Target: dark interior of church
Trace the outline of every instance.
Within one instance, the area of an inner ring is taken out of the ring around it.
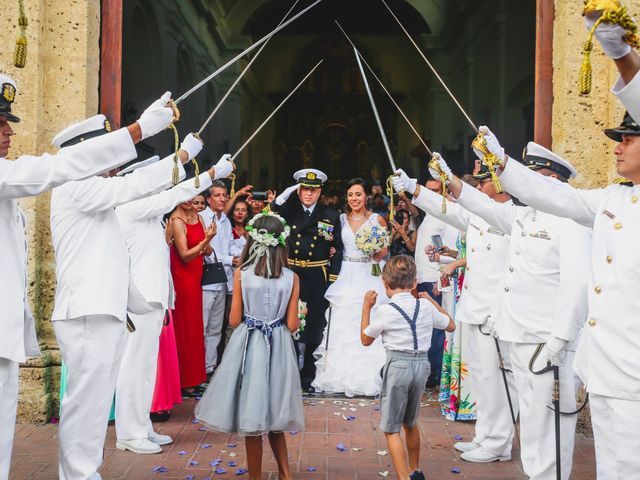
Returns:
[[[334,21],[339,22],[430,149],[441,153],[459,174],[471,171],[475,160],[469,146],[475,132],[380,0],[325,0],[271,38],[201,136],[206,146],[198,161],[204,168],[224,153],[233,154],[319,60],[325,60],[236,159],[239,183],[251,182],[259,191],[270,187],[280,189],[292,183],[291,174],[299,168],[314,167],[324,170],[330,178],[329,188],[339,192],[342,184],[354,175],[384,181],[392,171],[352,48]],[[515,2],[504,0],[385,0],[476,125],[488,125],[503,139],[506,151],[519,152],[533,136],[535,29],[535,2]],[[169,85],[175,98],[275,28],[291,8],[288,19],[313,2],[286,0],[191,0],[177,3],[167,0],[129,0],[124,3],[124,46],[122,72],[122,122],[128,122],[140,113],[140,109]],[[396,165],[425,180],[429,154],[370,72],[367,76]],[[182,117],[178,126],[181,136],[198,129],[259,49],[254,50],[211,80],[180,105]],[[142,146],[149,153],[169,154],[173,146],[173,136],[168,133]]]

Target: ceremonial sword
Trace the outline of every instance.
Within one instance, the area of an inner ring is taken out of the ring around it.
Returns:
[[[285,22],[259,40],[237,55],[215,71],[182,95],[173,102],[177,105],[205,84],[227,68],[239,59],[263,43],[267,41],[275,34],[281,30],[321,2],[323,0],[316,0],[316,1]]]
[[[261,124],[250,136],[234,154],[229,160],[229,161],[233,162],[235,159],[242,151],[260,131],[277,112],[308,78],[318,67],[324,60],[323,58],[316,64],[296,86],[281,102]]]
[[[196,135],[200,136],[209,123],[213,118],[219,109],[252,65],[266,46],[271,37],[269,37],[263,44],[246,66],[218,103],[212,112],[198,131]],[[298,4],[299,0],[296,0],[277,26],[280,27],[294,8]]]

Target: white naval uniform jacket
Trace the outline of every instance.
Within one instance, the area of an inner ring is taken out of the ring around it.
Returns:
[[[501,340],[518,343],[545,343],[551,335],[570,342],[576,339],[587,315],[587,286],[589,253],[591,246],[590,231],[570,220],[538,211],[530,207],[516,207],[496,202],[465,183],[458,201],[460,205],[484,219],[495,228],[510,235],[508,259],[502,282],[491,287],[503,289],[502,301],[495,327]]]
[[[594,228],[590,260],[590,273],[588,289],[588,318],[578,346],[574,368],[587,387],[588,391],[600,395],[636,401],[640,400],[640,186],[612,185],[604,189],[582,190],[544,177],[538,178],[517,162],[509,161],[501,177],[505,187],[526,202],[548,212],[570,218],[583,225]]]
[[[440,275],[440,265],[454,262],[451,257],[443,256],[440,257],[440,262],[431,262],[425,252],[425,248],[433,243],[431,236],[440,235],[443,245],[455,250],[458,231],[439,219],[427,213],[424,217],[417,231],[415,254],[414,253],[417,271],[417,279],[418,283],[429,282],[437,282]]]
[[[631,81],[626,85],[620,76],[613,86],[612,91],[618,98],[625,107],[633,119],[638,123],[640,123],[640,73],[637,73]]]
[[[165,189],[170,185],[174,163],[172,154],[162,160],[123,177],[94,177],[78,182],[71,182],[53,190],[51,206],[51,231],[56,260],[56,272],[57,284],[54,309],[52,321],[71,319],[95,314],[110,315],[124,321],[126,316],[129,287],[129,254],[117,220],[114,208],[125,203]],[[179,178],[184,178],[185,172],[179,161]],[[139,304],[144,304],[143,298],[137,298]]]
[[[186,180],[170,189],[154,195],[127,203],[116,208],[116,215],[128,249],[131,263],[130,272],[133,282],[149,306],[155,309],[173,308],[174,298],[174,290],[170,270],[169,248],[166,242],[164,229],[162,225],[163,215],[169,212],[179,204],[194,197],[211,186],[212,180],[208,172],[199,175],[200,186],[196,189],[193,179]]]
[[[468,211],[456,203],[447,202],[446,213],[441,210],[442,200],[441,196],[425,188],[421,188],[418,197],[414,198],[413,204],[456,229],[465,232],[467,245],[466,254],[467,264],[465,273],[464,284],[456,310],[456,320],[472,324],[484,324],[489,315],[497,316],[502,290],[496,286],[501,285],[509,250],[509,236],[493,227],[480,217]],[[503,204],[515,208],[512,202],[508,201]]]
[[[136,157],[136,152],[130,135],[125,128],[62,150],[55,154],[45,154],[41,156],[21,156],[13,162],[0,157],[0,251],[0,303],[3,313],[0,317],[0,357],[16,362],[24,362],[26,357],[40,354],[32,315],[27,296],[27,245],[25,235],[25,221],[16,199],[36,195],[67,181],[85,178],[115,167]]]

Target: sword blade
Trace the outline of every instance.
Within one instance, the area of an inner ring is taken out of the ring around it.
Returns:
[[[233,90],[241,80],[268,43],[271,37],[269,37],[261,46],[234,82],[230,87],[198,131],[198,136],[202,133],[226,100]],[[287,12],[278,25],[279,28],[294,8],[298,4],[299,0],[296,0],[292,6]]]
[[[316,1],[285,22],[259,40],[237,55],[215,71],[193,87],[178,98],[175,102],[176,106],[178,104],[204,85],[239,59],[259,46],[271,38],[271,37],[314,7],[323,0],[316,0]]]
[[[377,81],[380,86],[387,95],[398,111],[407,123],[427,151],[430,156],[433,155],[426,143],[407,117],[402,110],[391,94],[366,60],[358,50],[353,42],[336,19],[335,22],[354,49],[357,51],[360,58],[365,65],[373,76]]]
[[[360,71],[371,106],[378,126],[389,161],[393,172],[397,170],[387,139],[376,105],[371,91],[361,62],[359,54],[356,48],[354,46],[354,51],[357,63]]]
[[[268,122],[287,101],[299,88],[307,79],[318,67],[324,60],[323,58],[316,64],[296,86],[282,101],[271,113],[236,152],[230,159],[230,161],[234,161],[235,159]]]
[[[401,22],[389,6],[385,0],[381,0],[382,2],[398,24],[404,33],[413,45],[423,59],[441,84],[465,118],[477,134],[478,129],[467,113],[436,70],[410,35]]]

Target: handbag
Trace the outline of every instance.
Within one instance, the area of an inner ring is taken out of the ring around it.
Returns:
[[[201,285],[207,285],[218,284],[227,282],[227,276],[225,272],[224,265],[218,261],[217,256],[214,250],[213,254],[216,262],[210,263],[205,262],[201,281]]]

